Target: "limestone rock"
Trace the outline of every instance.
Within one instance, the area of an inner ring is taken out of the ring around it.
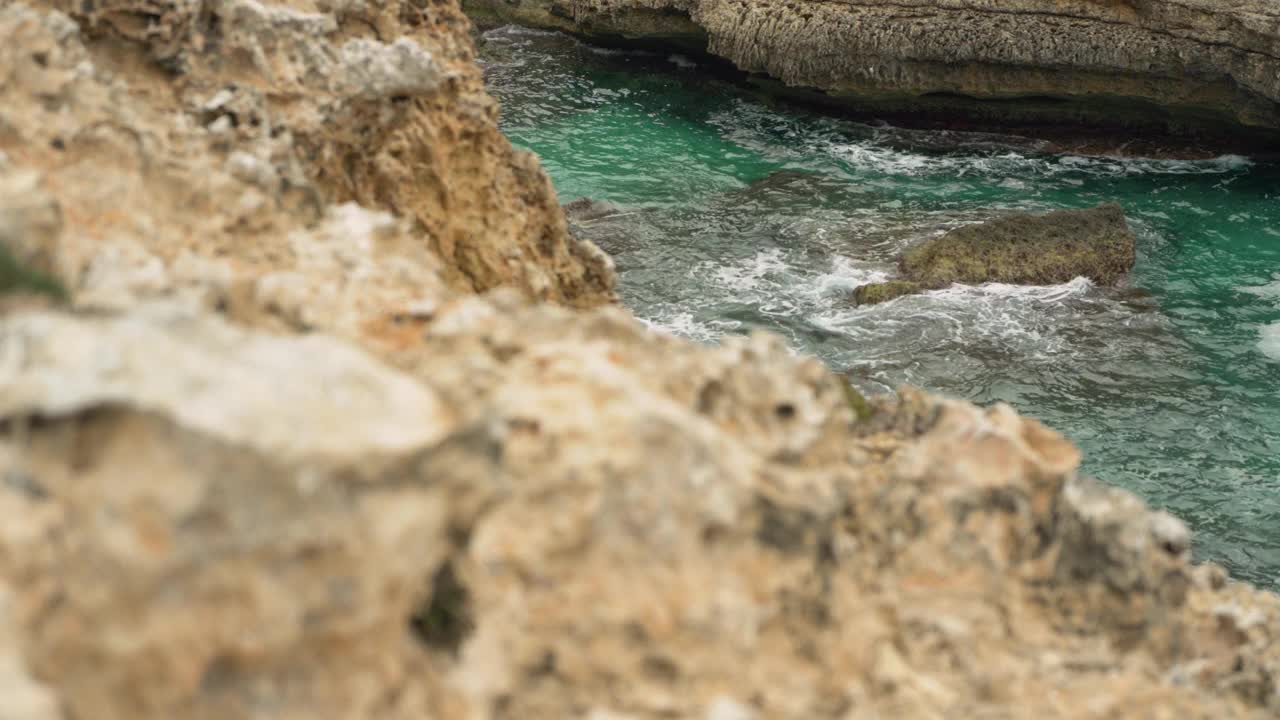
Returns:
[[[263,276],[284,271],[306,273],[292,263],[298,237],[329,221],[330,207],[353,201],[372,211],[395,213],[397,239],[376,242],[372,255],[394,254],[401,270],[373,273],[366,283],[400,286],[400,296],[365,303],[355,321],[345,312],[343,332],[376,332],[412,304],[457,293],[512,285],[533,298],[581,306],[613,301],[611,263],[591,245],[570,237],[547,177],[527,154],[515,151],[497,129],[494,102],[485,94],[465,19],[452,3],[416,11],[391,0],[326,10],[308,4],[230,0],[203,3],[162,0],[107,0],[89,4],[53,1],[0,7],[0,34],[13,41],[0,48],[0,151],[18,160],[0,174],[24,179],[62,213],[56,225],[24,241],[61,280],[78,306],[122,308],[138,297],[175,296],[272,326],[295,321],[268,307],[248,302]],[[0,183],[5,202],[36,195],[12,186],[15,178]],[[304,284],[314,288],[333,282],[331,277],[310,276]]]
[[[899,262],[903,279],[865,285],[855,289],[854,298],[859,305],[881,302],[925,289],[942,288],[954,283],[1058,284],[1083,276],[1101,285],[1114,285],[1131,270],[1135,261],[1135,236],[1128,227],[1122,209],[1117,204],[1103,204],[1091,209],[1054,211],[1042,214],[1010,213],[980,224],[964,226],[927,241],[905,252]]]
[[[1016,284],[1057,284],[1083,275],[1101,285],[1113,284],[1131,271],[1135,258],[1135,237],[1126,224],[1123,210],[1117,204],[1104,204],[1092,209],[1055,211],[1042,214],[1019,213],[1005,215],[981,224],[961,227],[904,253],[900,265],[905,276],[934,287],[956,282],[1000,282]]]
[[[434,91],[442,80],[440,68],[433,57],[408,38],[401,38],[391,45],[365,40],[352,40],[342,47],[342,63],[347,72],[346,83],[348,93],[356,98],[368,100],[423,95]]]
[[[425,452],[454,430],[451,416],[429,389],[340,342],[325,337],[279,337],[237,329],[217,319],[170,306],[143,306],[121,317],[81,318],[51,312],[15,314],[0,322],[0,413],[21,428],[0,442],[0,507],[7,521],[0,533],[0,575],[19,586],[11,612],[22,631],[12,639],[37,677],[52,679],[54,695],[69,716],[111,719],[155,717],[396,717],[371,690],[407,671],[395,659],[407,638],[407,623],[448,546],[445,485],[429,487],[416,472],[432,462]]]
[[[1280,129],[1280,10],[1267,0],[1137,0],[1133,2],[1094,2],[1047,0],[852,0],[825,2],[818,0],[466,0],[467,8],[481,19],[566,30],[608,42],[620,39],[695,47],[727,59],[745,71],[767,75],[792,88],[822,91],[805,97],[820,101],[847,99],[846,108],[910,119],[967,117],[977,123],[1126,126],[1177,132],[1211,132],[1226,140],[1241,127]]]
[[[908,391],[856,420],[837,379],[814,360],[795,357],[778,338],[758,334],[709,349],[652,333],[618,309],[585,314],[530,305],[511,293],[447,303],[423,329],[422,341],[394,354],[398,372],[323,337],[273,337],[173,306],[140,305],[124,314],[15,313],[0,321],[1,510],[0,573],[14,589],[15,644],[43,691],[73,714],[101,718],[421,718],[571,717],[592,708],[598,717],[921,717],[1037,714],[1047,717],[1107,717],[1139,708],[1194,717],[1264,717],[1276,713],[1278,599],[1241,586],[1197,584],[1187,556],[1185,528],[1125,493],[1076,477],[1079,453],[1061,436],[1001,406],[985,410]]]
[[[704,347],[651,331],[619,307],[578,308],[610,299],[610,263],[593,245],[572,242],[544,172],[497,133],[457,4],[361,0],[104,0],[0,6],[0,228],[5,244],[66,282],[72,302],[60,308],[0,306],[0,718],[123,720],[496,720],[514,718],[786,718],[1087,717],[1264,718],[1280,713],[1280,599],[1190,564],[1186,527],[1126,493],[1078,476],[1079,454],[1065,438],[1003,406],[984,409],[910,390],[860,403],[844,380],[765,333]]]
[[[155,413],[224,442],[284,460],[333,454],[359,460],[362,453],[402,453],[438,439],[448,417],[439,402],[418,384],[389,372],[353,348],[325,336],[279,337],[249,334],[218,321],[188,317],[174,308],[144,306],[133,315],[97,321],[76,319],[54,314],[21,314],[0,328],[0,346],[7,348],[0,383],[0,414],[8,417],[38,414],[69,415],[93,407],[123,403],[142,413]]]
[[[17,630],[12,615],[12,593],[6,585],[0,584],[0,720],[57,720],[60,716],[57,700],[49,689],[31,677],[24,658],[21,656]]]

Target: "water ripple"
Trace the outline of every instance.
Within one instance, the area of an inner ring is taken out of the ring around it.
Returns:
[[[663,55],[595,49],[557,34],[509,28],[487,33],[481,48],[488,83],[502,103],[502,125],[515,142],[538,153],[564,199],[585,195],[614,202],[622,212],[576,228],[616,258],[624,301],[651,326],[705,343],[760,327],[782,334],[797,350],[817,354],[868,391],[886,391],[904,382],[983,403],[1006,402],[1066,433],[1085,450],[1085,469],[1187,519],[1196,531],[1195,553],[1224,562],[1235,575],[1266,585],[1280,586],[1280,169],[1232,156],[1203,161],[1143,160],[1051,155],[1026,138],[910,130],[848,122],[764,105]],[[855,306],[850,295],[858,285],[892,278],[902,249],[958,226],[984,221],[997,212],[1087,206],[1118,199],[1138,237],[1138,266],[1125,288],[1097,288],[1082,278],[1050,287],[954,286],[867,307]]]

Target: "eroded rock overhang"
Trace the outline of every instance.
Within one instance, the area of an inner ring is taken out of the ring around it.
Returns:
[[[597,40],[695,48],[725,59],[780,94],[915,124],[969,123],[977,127],[1110,128],[1217,140],[1260,148],[1280,148],[1280,6],[1261,0],[1146,0],[1122,1],[1040,0],[467,0],[468,11],[481,23],[508,22],[567,31]]]

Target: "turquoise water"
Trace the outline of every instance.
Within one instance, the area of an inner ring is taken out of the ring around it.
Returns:
[[[491,90],[503,104],[503,126],[514,142],[539,154],[564,202],[582,195],[618,205],[618,215],[582,222],[578,230],[615,256],[624,301],[649,323],[703,342],[760,326],[782,334],[799,350],[816,354],[871,392],[883,392],[905,382],[982,403],[1004,401],[1066,433],[1085,450],[1085,470],[1178,514],[1196,530],[1195,552],[1262,586],[1280,586],[1280,169],[1229,156],[1207,161],[1113,160],[1039,153],[1035,143],[1015,138],[870,126],[770,105],[716,80],[683,57],[593,49],[561,35],[505,27],[485,34],[481,52]],[[1005,209],[1037,210],[1089,206],[1112,199],[1123,204],[1138,238],[1138,265],[1126,288],[1094,288],[1086,280],[1039,288],[993,285],[952,288],[859,309],[848,294],[858,284],[893,276],[896,254],[914,242]]]

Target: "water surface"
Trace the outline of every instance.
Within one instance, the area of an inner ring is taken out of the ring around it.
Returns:
[[[618,204],[618,216],[584,222],[580,229],[616,258],[623,299],[643,320],[701,342],[760,327],[782,334],[800,351],[816,354],[872,393],[909,383],[981,403],[1004,401],[1066,433],[1085,450],[1085,470],[1184,517],[1196,531],[1195,554],[1224,563],[1234,575],[1273,588],[1280,584],[1280,168],[1229,156],[1207,161],[1126,160],[1043,154],[1033,142],[987,135],[905,130],[855,123],[769,104],[715,79],[684,57],[593,48],[557,34],[507,27],[486,33],[481,48],[488,84],[503,105],[503,127],[515,143],[539,154],[564,201],[583,196]],[[1095,288],[1083,279],[1051,287],[960,286],[868,307],[853,307],[848,294],[857,285],[893,276],[895,256],[910,244],[1001,211],[1089,207],[1112,199],[1123,204],[1138,238],[1137,269],[1124,289]]]

